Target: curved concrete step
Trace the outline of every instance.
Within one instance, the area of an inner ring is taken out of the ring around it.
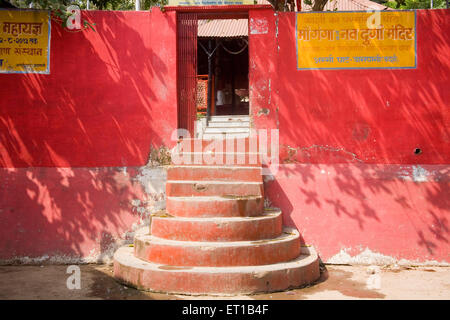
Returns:
[[[235,266],[252,266],[276,263],[292,260],[300,254],[300,240],[298,231],[292,228],[285,228],[281,236],[271,239],[252,241],[210,242],[197,242],[169,240],[156,237],[152,235],[137,235],[134,240],[135,256],[142,260],[146,261],[175,266],[205,266],[212,267]]]
[[[238,267],[177,267],[145,262],[133,256],[133,248],[123,247],[117,250],[114,256],[114,277],[121,282],[141,290],[178,294],[203,295],[226,295],[249,294],[286,290],[291,288],[304,286],[317,280],[320,275],[318,256],[313,247],[303,248],[300,256],[289,262],[258,266]]]
[[[280,210],[266,210],[261,216],[253,217],[236,217],[226,218],[222,217],[202,218],[166,217],[160,217],[156,216],[152,218],[151,229],[151,234],[157,237],[170,240],[187,241],[251,241],[265,239],[275,238],[281,235],[282,231],[282,215]]]
[[[201,181],[179,180],[167,180],[166,187],[166,194],[168,197],[175,196],[179,197],[202,196],[224,196],[228,195],[233,196],[263,196],[263,182],[229,181]]]
[[[231,181],[262,182],[262,167],[243,167],[233,166],[229,167],[217,166],[169,166],[167,172],[167,180],[186,180],[209,181]]]
[[[240,217],[257,216],[263,213],[264,201],[262,196],[219,196],[185,197],[174,197],[168,196],[166,200],[166,211],[171,215],[179,217]]]

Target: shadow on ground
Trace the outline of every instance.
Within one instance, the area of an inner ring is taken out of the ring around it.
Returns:
[[[144,292],[125,286],[115,281],[111,265],[80,265],[81,277],[81,290],[68,290],[66,283],[69,276],[66,265],[24,266],[25,265],[0,266],[0,299],[5,300],[25,299],[76,300],[80,299],[107,300],[197,300],[220,299],[259,300],[347,299],[450,299],[450,268],[440,267],[400,267],[393,269],[389,267],[378,268],[381,279],[381,285],[379,289],[367,289],[367,280],[370,275],[367,266],[349,266],[327,265],[317,282],[311,286],[305,288],[273,293],[227,297],[197,296],[172,295],[160,293]]]

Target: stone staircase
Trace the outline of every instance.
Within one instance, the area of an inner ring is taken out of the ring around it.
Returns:
[[[225,135],[228,138],[244,138],[249,136],[250,128],[250,121],[249,116],[235,115],[228,116],[211,116],[207,126],[203,129],[200,138],[208,140],[209,139],[223,139]]]
[[[240,164],[210,165],[194,152],[184,152],[184,162],[168,166],[166,191],[167,199],[166,212],[153,217],[150,229],[146,228],[137,232],[134,241],[134,247],[122,247],[114,254],[114,276],[118,281],[142,290],[161,292],[198,295],[202,294],[221,295],[250,294],[260,292],[272,292],[305,285],[315,281],[320,276],[318,256],[312,247],[302,246],[297,229],[282,227],[282,212],[275,208],[264,208],[264,193],[261,163],[246,153]],[[191,139],[181,141],[183,150],[194,150],[194,145],[204,148],[209,145],[211,141]],[[249,138],[237,140],[249,149]],[[223,157],[224,164],[227,153],[216,153],[217,157]]]

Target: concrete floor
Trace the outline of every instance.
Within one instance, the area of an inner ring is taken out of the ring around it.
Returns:
[[[279,300],[322,299],[450,299],[450,268],[438,267],[402,267],[394,266],[380,267],[327,265],[325,270],[317,283],[310,287],[282,292],[245,296],[223,297],[170,295],[138,291],[117,283],[112,276],[112,265],[81,265],[81,289],[69,290],[66,285],[67,278],[71,275],[66,273],[68,266],[60,265],[30,266],[0,266],[0,299],[152,299],[156,300],[185,299],[232,299],[265,300],[270,299]]]

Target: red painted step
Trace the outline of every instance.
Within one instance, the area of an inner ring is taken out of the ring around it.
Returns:
[[[135,256],[140,259],[145,261],[175,266],[201,266],[212,267],[235,266],[250,266],[269,264],[288,261],[296,258],[300,253],[300,240],[298,231],[287,227],[283,232],[281,236],[272,239],[252,241],[236,241],[212,242],[182,241],[168,240],[156,237],[152,235],[139,235],[135,237]]]
[[[166,194],[168,197],[177,196],[183,197],[198,196],[259,196],[263,195],[263,182],[223,181],[199,181],[177,180],[168,180],[166,186]]]
[[[117,280],[138,289],[156,292],[168,292],[176,294],[205,295],[225,295],[250,294],[285,290],[310,284],[320,278],[319,262],[317,254],[312,247],[302,247],[301,255],[292,261],[268,265],[237,267],[180,267],[144,262],[133,255],[133,248],[122,247],[114,254],[114,275]]]
[[[264,201],[262,196],[243,196],[239,197],[235,196],[214,196],[210,197],[206,196],[198,197],[172,197],[168,196],[166,200],[166,211],[171,215],[179,217],[191,217],[195,218],[202,217],[240,217],[259,216],[263,211]]]
[[[191,218],[169,217],[152,217],[151,230],[152,235],[163,239],[183,241],[248,241],[275,238],[281,235],[282,231],[282,216],[280,210],[266,210],[263,215],[255,217],[210,218]]]
[[[120,281],[144,290],[188,294],[241,294],[282,290],[311,283],[320,276],[317,253],[311,248],[301,248],[299,232],[289,228],[282,230],[282,219],[280,210],[263,210],[264,196],[261,162],[259,155],[248,151],[255,140],[244,138],[238,148],[234,143],[232,150],[212,150],[218,145],[218,141],[185,140],[180,143],[172,159],[176,164],[178,155],[186,156],[184,164],[168,166],[166,189],[166,215],[153,216],[151,227],[151,235],[138,231],[135,237],[134,248],[120,248],[114,256],[114,276]],[[222,163],[215,165],[213,156],[221,156]],[[242,164],[236,159],[236,155],[242,155]],[[230,141],[225,141],[223,146],[230,145]]]
[[[255,138],[250,138],[246,138],[224,139],[207,140],[203,139],[188,139],[180,140],[177,144],[177,151],[180,152],[207,152],[207,151],[220,149],[227,152],[258,152],[258,140]]]
[[[262,174],[261,176],[262,169],[259,167],[243,167],[233,166],[229,167],[207,166],[169,166],[167,172],[167,180],[187,180],[210,181],[233,181],[258,182],[262,182]]]
[[[262,163],[260,154],[256,153],[226,152],[213,152],[207,153],[185,152],[179,153],[172,153],[172,157],[171,159],[173,165],[188,165],[190,166],[195,165],[230,166],[240,166],[261,167]]]

